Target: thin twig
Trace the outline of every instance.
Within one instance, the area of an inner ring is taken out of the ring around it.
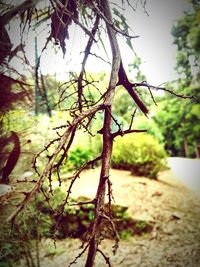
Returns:
[[[134,118],[135,118],[135,113],[136,115],[137,108],[135,108],[131,117],[130,125],[129,126],[129,130],[131,130]]]
[[[74,264],[76,263],[77,259],[79,259],[86,251],[90,243],[88,243],[85,247],[84,249],[83,247],[83,249],[75,258],[72,262],[69,262],[71,263],[67,266],[69,267]]]
[[[111,135],[111,136],[113,139],[118,136],[121,136],[132,133],[140,133],[147,132],[147,130],[133,130],[129,129],[124,131],[123,132],[119,131],[116,132]]]
[[[20,203],[15,211],[9,216],[7,220],[8,222],[13,221],[14,221],[15,218],[31,199],[40,189],[45,179],[48,175],[49,171],[51,170],[56,159],[58,155],[62,149],[64,145],[68,141],[73,130],[82,120],[91,115],[105,108],[105,106],[101,104],[93,107],[89,110],[83,112],[79,114],[79,116],[75,118],[74,119],[71,124],[66,130],[60,140],[57,147],[52,155],[51,159],[50,159],[37,182],[34,187],[30,192],[30,193],[25,196],[24,200]]]
[[[159,90],[167,92],[177,97],[179,97],[185,99],[197,99],[193,96],[189,96],[183,95],[176,93],[172,90],[168,89],[164,87],[154,86],[149,84],[145,82],[141,82],[143,83],[132,83],[132,86],[135,87],[145,87],[153,89],[158,91]]]
[[[113,232],[114,232],[115,236],[115,243],[113,247],[113,252],[115,255],[119,246],[119,240],[120,240],[118,232],[113,221],[113,219],[105,214],[101,214],[101,217],[105,219],[111,224]]]
[[[109,267],[112,267],[109,257],[106,256],[103,251],[98,248],[97,251],[98,252],[102,255],[106,263]]]

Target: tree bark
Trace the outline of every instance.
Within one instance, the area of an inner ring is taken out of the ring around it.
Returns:
[[[90,242],[88,254],[86,262],[85,267],[93,267],[95,258],[99,243],[100,230],[100,226],[102,218],[102,213],[104,212],[104,208],[106,188],[106,183],[109,175],[111,163],[113,140],[111,134],[112,114],[111,116],[112,108],[112,100],[113,102],[115,88],[117,84],[118,78],[118,74],[120,63],[121,58],[119,49],[116,37],[116,34],[111,25],[107,24],[107,29],[111,47],[113,58],[112,63],[112,67],[108,90],[104,103],[105,107],[104,114],[104,123],[102,131],[103,136],[102,159],[101,171],[100,176],[99,183],[96,195],[96,200],[94,214],[94,222],[92,232],[92,238]],[[112,23],[112,17],[109,4],[107,0],[100,0],[100,8],[108,20]]]
[[[112,149],[113,142],[111,136],[111,106],[110,106],[106,108],[104,115],[103,140],[103,144],[102,163],[100,176],[99,183],[96,195],[96,199],[94,217],[95,217],[94,221],[93,230],[93,237],[90,244],[89,249],[88,255],[85,267],[92,267],[94,263],[95,256],[98,248],[99,242],[100,227],[101,221],[101,215],[104,209],[105,196],[106,188],[106,182],[109,176],[109,172],[111,163]]]
[[[189,152],[187,139],[185,135],[184,136],[184,140],[183,141],[184,147],[185,157],[188,158],[189,156]]]

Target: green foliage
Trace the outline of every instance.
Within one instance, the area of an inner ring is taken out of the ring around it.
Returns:
[[[160,126],[160,131],[164,138],[165,142],[165,147],[167,151],[169,151],[172,156],[178,156],[195,157],[196,148],[196,144],[200,143],[200,134],[199,136],[200,128],[200,107],[199,103],[195,100],[188,100],[177,98],[173,96],[169,95],[164,95],[158,102],[158,108],[156,113],[153,119],[159,128]],[[195,99],[200,99],[199,86],[195,86],[185,87],[184,84],[179,84],[179,88],[175,91],[180,94],[191,95],[197,98]]]
[[[87,162],[93,158],[93,153],[92,149],[88,148],[85,148],[77,147],[73,150],[72,150],[69,156],[66,164],[68,168],[68,170],[72,170],[79,167],[86,162]]]
[[[140,135],[135,134],[135,135],[120,137],[117,138],[114,144],[112,163],[113,167],[115,168],[131,170],[132,174],[143,176],[147,176],[151,178],[156,178],[158,173],[165,165],[166,152],[164,151],[163,146],[158,143],[152,136],[145,134],[138,134]]]
[[[153,118],[154,121],[160,129],[160,131],[164,138],[166,151],[169,151],[172,156],[177,156],[196,157],[196,145],[200,143],[200,116],[199,118],[200,110],[199,102],[200,98],[199,82],[200,74],[199,69],[200,55],[199,51],[200,43],[200,6],[192,0],[193,10],[185,13],[182,17],[178,19],[172,30],[172,35],[174,38],[174,43],[177,47],[177,62],[176,66],[177,72],[181,74],[181,79],[168,85],[178,94],[193,96],[196,100],[185,100],[166,94],[158,100],[158,108],[157,113]]]
[[[133,60],[128,66],[129,66],[129,70],[131,73],[131,77],[138,82],[141,82],[146,80],[146,76],[144,75],[140,69],[141,65],[142,65],[142,61],[140,57],[136,56]]]
[[[130,238],[132,235],[133,237],[133,230],[129,229],[125,230],[123,230],[119,233],[120,239],[125,240],[131,239]]]
[[[135,106],[127,91],[120,87],[121,88],[116,88],[115,98],[114,101],[113,110],[113,114],[115,115],[122,125],[128,125],[130,122],[131,115]]]
[[[129,36],[128,38],[130,28],[127,22],[127,20],[124,15],[123,15],[121,11],[118,11],[118,9],[114,7],[113,9],[114,19],[115,26],[121,31],[122,31],[127,34],[126,41],[127,45],[132,49],[130,50],[134,50],[131,42],[131,38]]]
[[[177,46],[177,71],[180,73],[184,73],[187,80],[188,84],[190,84],[190,80],[194,74],[192,71],[193,66],[196,65],[197,67],[197,77],[199,74],[199,69],[200,55],[199,51],[200,43],[200,29],[199,25],[200,21],[200,5],[193,3],[193,10],[184,14],[177,22],[173,27],[171,32],[174,38],[174,42]]]

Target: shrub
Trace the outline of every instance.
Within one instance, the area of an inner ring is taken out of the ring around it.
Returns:
[[[86,162],[87,162],[93,158],[94,153],[92,149],[88,148],[76,147],[76,148],[72,150],[69,154],[69,155],[66,166],[67,167],[69,171],[74,170],[74,168],[78,168],[83,164]]]
[[[162,145],[161,145],[151,136],[147,134],[142,134],[138,135],[137,134],[133,135],[129,135],[122,137],[118,137],[114,143],[113,151],[112,166],[115,168],[129,170],[135,175],[144,176],[151,178],[156,178],[159,171],[163,169],[166,165],[165,160],[167,155]]]

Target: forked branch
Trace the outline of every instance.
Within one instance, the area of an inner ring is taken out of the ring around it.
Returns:
[[[70,125],[65,131],[60,140],[58,143],[57,147],[51,156],[51,157],[49,161],[38,180],[33,189],[26,195],[24,199],[14,212],[10,215],[7,221],[13,221],[18,214],[26,205],[36,193],[40,190],[45,179],[49,174],[52,170],[57,157],[65,145],[66,144],[68,143],[70,136],[73,131],[81,121],[87,117],[92,115],[99,111],[100,110],[104,109],[104,105],[98,105],[93,107],[89,110],[83,112],[78,115],[80,116],[75,117],[71,124]]]

